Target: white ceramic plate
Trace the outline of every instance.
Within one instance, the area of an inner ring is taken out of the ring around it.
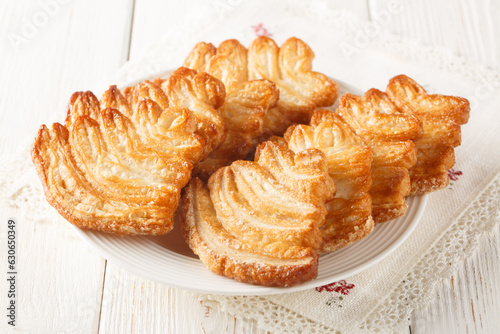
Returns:
[[[361,241],[355,244],[340,250],[320,256],[319,263],[319,271],[316,279],[297,286],[286,288],[275,288],[258,286],[242,283],[211,273],[193,253],[185,243],[177,225],[171,232],[164,236],[145,236],[123,237],[75,228],[79,236],[95,250],[105,258],[129,271],[146,278],[174,287],[207,293],[230,295],[256,295],[277,294],[308,289],[331,283],[346,278],[362,271],[372,266],[393,252],[411,233],[422,216],[427,200],[427,196],[408,197],[408,210],[406,215],[393,221],[376,226],[371,234]],[[340,94],[348,91],[360,95],[360,90],[338,81]]]

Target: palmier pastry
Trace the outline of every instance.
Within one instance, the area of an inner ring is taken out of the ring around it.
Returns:
[[[217,149],[213,151],[207,159],[199,164],[200,176],[205,180],[220,167],[228,165],[233,161],[246,158],[255,145],[255,139],[263,134],[263,120],[269,108],[276,106],[278,99],[278,91],[275,84],[268,80],[248,80],[247,49],[235,40],[228,40],[221,43],[218,48],[203,42],[197,44],[186,59],[184,66],[200,71],[204,71],[219,79],[224,83],[226,90],[226,100],[219,110],[228,128],[228,134],[223,144]]]
[[[285,41],[279,48],[271,38],[261,36],[254,40],[248,50],[248,66],[250,79],[269,79],[278,86],[280,96],[277,107],[270,109],[264,118],[264,133],[263,138],[267,138],[272,135],[282,135],[291,124],[300,123],[307,124],[316,108],[333,105],[337,97],[338,91],[337,84],[323,74],[312,71],[312,63],[314,54],[310,47],[300,39],[293,37]]]
[[[147,234],[164,234],[171,230],[175,211],[179,202],[181,188],[189,181],[193,164],[198,162],[206,148],[204,139],[201,134],[192,133],[199,131],[196,113],[184,107],[167,107],[170,103],[160,88],[157,95],[152,93],[153,86],[147,82],[138,87],[149,87],[150,93],[144,95],[132,104],[113,85],[100,102],[91,92],[74,93],[69,103],[65,126],[55,122],[50,129],[43,125],[39,131],[32,149],[32,158],[42,182],[47,199],[67,220],[79,227],[124,235]],[[206,97],[215,90],[222,90],[220,99],[223,99],[223,86],[217,79],[211,78],[191,96],[199,96],[199,105],[207,104],[207,114],[216,107],[217,103],[209,104],[214,100]],[[201,107],[196,111],[201,112]]]
[[[318,258],[317,249],[322,245],[322,235],[320,229],[324,222],[326,213],[325,202],[333,197],[336,187],[328,174],[324,154],[318,150],[311,148],[295,155],[283,145],[270,142],[265,142],[256,149],[255,161],[235,161],[229,166],[221,168],[210,177],[207,187],[199,178],[194,178],[185,189],[180,208],[180,221],[184,236],[189,245],[211,271],[243,282],[271,286],[292,286],[315,278],[317,274]]]
[[[197,118],[189,109],[181,107],[169,107],[168,99],[160,87],[146,80],[137,84],[136,86],[125,89],[123,95],[115,86],[111,86],[103,95],[100,102],[102,108],[114,108],[118,110],[132,121],[138,134],[138,138],[143,144],[153,148],[157,151],[167,155],[181,157],[186,159],[193,164],[199,163],[207,149],[206,141],[203,136],[197,133]]]
[[[415,195],[422,194],[446,187],[450,181],[446,171],[455,164],[454,149],[461,143],[461,132],[460,125],[467,123],[469,117],[470,107],[469,102],[465,98],[435,94],[427,94],[424,88],[405,75],[400,75],[391,79],[387,88],[387,94],[394,103],[403,110],[411,110],[423,123],[423,137],[416,142],[417,150],[417,164],[410,169],[411,187],[410,194]]]
[[[374,224],[371,214],[372,208],[372,203],[369,191],[372,183],[371,174],[372,151],[338,115],[328,110],[320,110],[315,113],[312,120],[314,126],[300,125],[291,126],[285,134],[284,138],[288,143],[288,147],[297,153],[307,149],[314,148],[320,149],[326,156],[329,174],[334,181],[337,189],[335,198],[326,204],[327,212],[326,221],[321,229],[324,242],[319,252],[329,252],[346,246],[362,239],[372,231]]]
[[[357,96],[347,93],[340,97],[339,106],[336,112],[353,130],[373,150],[372,173],[373,182],[370,191],[372,199],[372,215],[376,224],[400,217],[406,213],[407,207],[405,197],[410,193],[410,178],[408,170],[415,165],[417,157],[417,150],[413,141],[422,137],[422,125],[418,118],[411,113],[405,113],[394,105],[385,93],[375,89],[371,89],[362,96]],[[312,125],[322,121],[322,117],[327,117],[332,113],[319,113],[313,117]]]
[[[221,81],[205,72],[199,72],[185,67],[178,68],[166,81],[160,78],[155,79],[154,83],[161,87],[168,99],[170,106],[182,107],[187,108],[193,113],[196,119],[196,133],[202,136],[205,141],[206,148],[204,152],[202,160],[206,158],[210,152],[222,145],[227,135],[227,128],[224,120],[219,111],[219,109],[224,103],[226,93],[224,85]]]

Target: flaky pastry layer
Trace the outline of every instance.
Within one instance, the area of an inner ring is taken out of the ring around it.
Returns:
[[[428,94],[423,87],[418,84],[412,79],[404,75],[400,75],[391,79],[387,87],[387,94],[394,103],[402,109],[411,111],[423,123],[423,137],[416,142],[417,151],[417,164],[410,169],[411,187],[410,195],[418,195],[441,189],[447,186],[449,182],[447,171],[455,164],[454,149],[461,143],[461,131],[460,126],[468,122],[470,107],[469,102],[465,98],[435,94]]]
[[[417,150],[414,142],[422,137],[422,122],[411,112],[406,112],[394,105],[386,94],[376,89],[371,89],[362,96],[358,96],[348,93],[340,97],[339,106],[336,112],[373,151],[372,172],[372,185],[370,192],[372,199],[372,213],[375,223],[380,223],[395,219],[406,214],[407,204],[405,198],[410,192],[410,180],[409,171],[417,162]],[[315,124],[332,113],[318,112],[310,123]]]
[[[203,42],[198,43],[193,49],[185,61],[184,66],[200,71],[204,71],[219,79],[224,83],[226,90],[226,100],[219,110],[228,128],[228,135],[222,145],[211,153],[209,157],[199,164],[199,176],[205,180],[220,167],[227,166],[233,161],[246,158],[256,145],[256,138],[262,135],[264,118],[269,109],[276,106],[279,94],[276,85],[268,80],[249,80],[247,60],[247,49],[236,40],[228,40],[221,43],[218,48]]]
[[[338,115],[328,110],[320,110],[313,117],[314,125],[296,125],[289,128],[284,136],[289,148],[298,153],[311,148],[317,148],[325,154],[327,160],[328,172],[334,181],[337,189],[336,196],[326,203],[327,214],[325,222],[321,229],[324,242],[320,249],[321,253],[333,251],[360,240],[372,231],[374,224],[372,216],[372,200],[369,192],[372,184],[371,170],[372,156],[372,151]],[[320,120],[320,113],[326,113]]]
[[[316,250],[322,245],[322,235],[320,229],[324,222],[326,212],[324,203],[333,197],[336,187],[327,172],[324,156],[320,151],[313,149],[295,154],[282,145],[266,141],[257,149],[255,161],[237,161],[226,167],[220,169],[209,178],[208,186],[198,179],[193,179],[186,189],[180,208],[180,221],[187,243],[211,271],[237,280],[242,282],[272,286],[290,286],[302,283],[316,277],[317,273],[318,255]]]
[[[312,70],[312,62],[314,58],[314,52],[306,43],[295,37],[287,39],[280,47],[270,38],[262,36],[254,40],[251,44],[248,51],[248,66],[250,79],[266,79],[275,83],[279,90],[280,97],[277,106],[269,110],[264,120],[264,132],[262,137],[266,139],[273,135],[282,135],[290,125],[297,123],[307,124],[316,108],[332,106],[338,96],[338,87],[336,83],[323,74]]]
[[[313,52],[309,46],[298,38],[289,38],[280,47],[269,37],[258,37],[251,44],[248,50],[236,40],[226,40],[216,49],[212,44],[202,43],[197,44],[185,61],[184,65],[193,69],[206,71],[225,83],[228,94],[225,105],[221,109],[227,120],[229,131],[228,138],[221,148],[213,153],[211,157],[200,165],[210,173],[218,167],[237,159],[244,158],[258,143],[268,139],[271,135],[282,135],[290,125],[297,123],[308,123],[312,114],[316,108],[330,106],[335,102],[338,92],[337,84],[321,73],[312,71]]]

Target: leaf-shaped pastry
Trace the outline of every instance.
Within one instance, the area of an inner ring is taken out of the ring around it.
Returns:
[[[198,73],[187,68],[181,67],[175,71],[167,80],[158,78],[153,82],[145,81],[124,90],[124,95],[132,111],[138,110],[140,102],[145,99],[153,100],[161,109],[176,107],[187,108],[196,122],[192,123],[195,128],[190,130],[197,136],[197,140],[203,143],[199,146],[202,148],[201,157],[198,158],[194,151],[190,153],[195,157],[190,161],[197,163],[207,157],[211,152],[222,144],[227,134],[226,126],[219,110],[224,101],[226,95],[224,85],[220,80],[206,73]],[[110,102],[124,100],[121,98],[109,98]]]
[[[274,83],[268,80],[248,80],[247,49],[236,40],[228,40],[221,43],[218,48],[203,42],[197,44],[186,59],[184,66],[200,71],[204,71],[219,79],[224,83],[226,90],[226,100],[219,110],[228,128],[228,135],[222,145],[211,153],[207,159],[199,164],[200,176],[205,180],[220,167],[228,165],[233,161],[246,158],[251,150],[256,146],[256,137],[263,134],[263,121],[268,109],[276,105],[278,98],[278,91]]]
[[[408,170],[416,164],[417,152],[414,141],[422,137],[422,124],[410,109],[405,112],[401,110],[393,104],[385,93],[375,89],[371,89],[362,96],[358,96],[347,93],[340,97],[337,113],[373,151],[372,174],[373,183],[370,192],[372,199],[372,213],[375,223],[379,223],[391,220],[406,214],[407,206],[405,198],[410,192],[410,178]]]
[[[337,84],[323,74],[312,71],[312,63],[314,54],[310,47],[300,39],[294,37],[287,40],[282,44],[281,48],[270,38],[261,36],[253,41],[248,51],[248,66],[250,79],[267,79],[273,81],[279,89],[280,98],[276,107],[269,110],[264,121],[264,138],[274,135],[282,135],[289,125],[296,123],[308,123],[315,109],[332,105],[336,100],[338,92]]]
[[[321,229],[324,242],[320,251],[325,252],[333,251],[360,240],[370,233],[374,224],[371,214],[372,210],[372,203],[369,191],[372,183],[371,174],[372,151],[337,114],[327,110],[319,110],[312,116],[313,126],[301,125],[296,125],[289,128],[284,137],[290,149],[297,153],[312,148],[317,148],[325,154],[327,161],[328,172],[334,181],[337,189],[335,198],[326,204],[327,214],[325,223]]]
[[[197,178],[193,179],[186,188],[180,209],[181,228],[189,245],[211,271],[243,282],[273,286],[289,286],[299,284],[316,277],[317,273],[318,257],[316,250],[323,243],[320,228],[323,224],[326,212],[324,203],[334,195],[335,187],[326,170],[324,156],[319,150],[311,149],[295,155],[283,145],[265,141],[257,150],[255,161],[237,161],[226,167],[220,169],[209,178],[208,187]]]
[[[470,107],[469,102],[465,98],[435,94],[428,94],[423,87],[419,85],[412,79],[404,75],[400,75],[391,79],[387,87],[387,94],[394,103],[401,108],[410,108],[423,124],[423,137],[416,142],[417,150],[417,164],[410,170],[411,186],[410,194],[415,195],[426,193],[446,187],[450,181],[446,171],[455,164],[454,147],[460,145],[461,137],[460,125],[467,123],[469,117]]]
[[[125,96],[113,85],[105,92],[100,102],[91,91],[74,93],[67,108],[66,127],[56,122],[50,131],[46,126],[42,126],[35,140],[32,151],[32,157],[42,182],[48,201],[70,222],[80,227],[118,234],[165,234],[172,228],[174,214],[180,200],[180,191],[189,180],[193,166],[210,150],[202,134],[207,135],[206,127],[211,127],[210,132],[224,137],[224,125],[217,127],[220,117],[214,117],[213,123],[198,120],[217,113],[216,107],[220,106],[224,98],[224,88],[221,82],[207,74],[198,77],[181,73],[171,80],[196,85],[192,90],[182,90],[174,83],[171,90],[167,90],[170,100],[161,87],[151,82],[146,81],[126,90]],[[180,101],[188,101],[197,112],[178,105]],[[175,95],[185,93],[188,97]]]
[[[156,151],[188,159],[192,164],[196,164],[200,161],[207,150],[206,140],[197,132],[197,118],[188,108],[180,107],[169,107],[169,101],[160,86],[148,81],[144,81],[133,87],[126,88],[123,95],[115,86],[111,86],[103,95],[100,102],[103,108],[109,107],[118,109],[121,113],[129,117],[139,134],[139,140],[144,144],[155,149]]]
[[[172,219],[175,208],[168,205],[178,199],[180,192],[167,187],[151,186],[140,192],[145,195],[135,194],[129,197],[131,189],[137,188],[130,177],[127,187],[123,187],[123,193],[116,192],[116,187],[107,192],[102,192],[91,184],[84,173],[78,166],[69,143],[69,131],[62,125],[56,122],[50,129],[42,125],[35,140],[32,151],[32,158],[43,185],[47,200],[63,217],[75,225],[82,228],[118,234],[164,234],[171,230],[173,223]],[[95,122],[86,115],[76,120],[91,127],[97,126]],[[103,149],[103,143],[93,142],[92,147],[96,150]],[[102,171],[104,178],[109,170]],[[148,202],[148,197],[155,200]]]
[[[218,110],[224,103],[226,93],[224,85],[220,80],[204,72],[197,73],[197,71],[182,67],[174,72],[165,82],[157,81],[167,96],[170,106],[183,107],[188,108],[194,115],[197,121],[196,126],[196,133],[202,136],[206,144],[206,148],[202,157],[207,157],[210,152],[220,146],[224,141],[227,134],[227,127],[223,119]]]
[[[142,204],[159,202],[164,205],[175,206],[178,199],[172,195],[179,192],[179,186],[171,184],[168,180],[174,180],[184,184],[188,182],[192,165],[184,159],[175,157],[168,160],[156,151],[142,145],[130,120],[115,109],[110,108],[101,110],[99,122],[85,116],[76,119],[70,130],[70,143],[77,165],[90,183],[98,190],[110,198],[122,198],[126,196],[131,200]]]

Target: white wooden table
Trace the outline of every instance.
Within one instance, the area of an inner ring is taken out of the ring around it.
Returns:
[[[191,6],[180,6],[174,2],[158,2],[151,0],[49,0],[0,2],[0,154],[4,156],[14,152],[33,136],[40,125],[60,121],[68,98],[74,91],[90,89],[114,72],[128,59],[139,57],[171,27],[182,24],[184,10],[196,11],[202,1],[193,1]],[[51,225],[17,220],[18,240],[17,324],[28,333],[262,333],[253,322],[239,320],[197,302],[187,293],[154,283],[128,273],[89,250],[82,241],[54,231]],[[415,333],[494,333],[500,312],[500,235],[497,229],[495,235],[483,241],[475,255],[461,266],[450,281],[437,286],[431,306],[414,311],[410,332]],[[491,67],[500,68],[500,2],[491,0],[469,1],[464,0],[420,1],[404,2],[403,12],[391,21],[387,29],[420,40],[424,43],[449,48],[457,53]],[[353,12],[367,22],[390,1],[381,0],[335,0],[337,7]],[[1,262],[0,308],[4,310],[7,292],[3,262]],[[3,233],[9,217],[20,217],[21,213],[13,209],[1,214]],[[17,332],[7,325],[3,310],[1,314],[0,332]],[[0,246],[3,253],[6,240],[0,239]],[[218,3],[234,3],[238,1],[222,0]]]

